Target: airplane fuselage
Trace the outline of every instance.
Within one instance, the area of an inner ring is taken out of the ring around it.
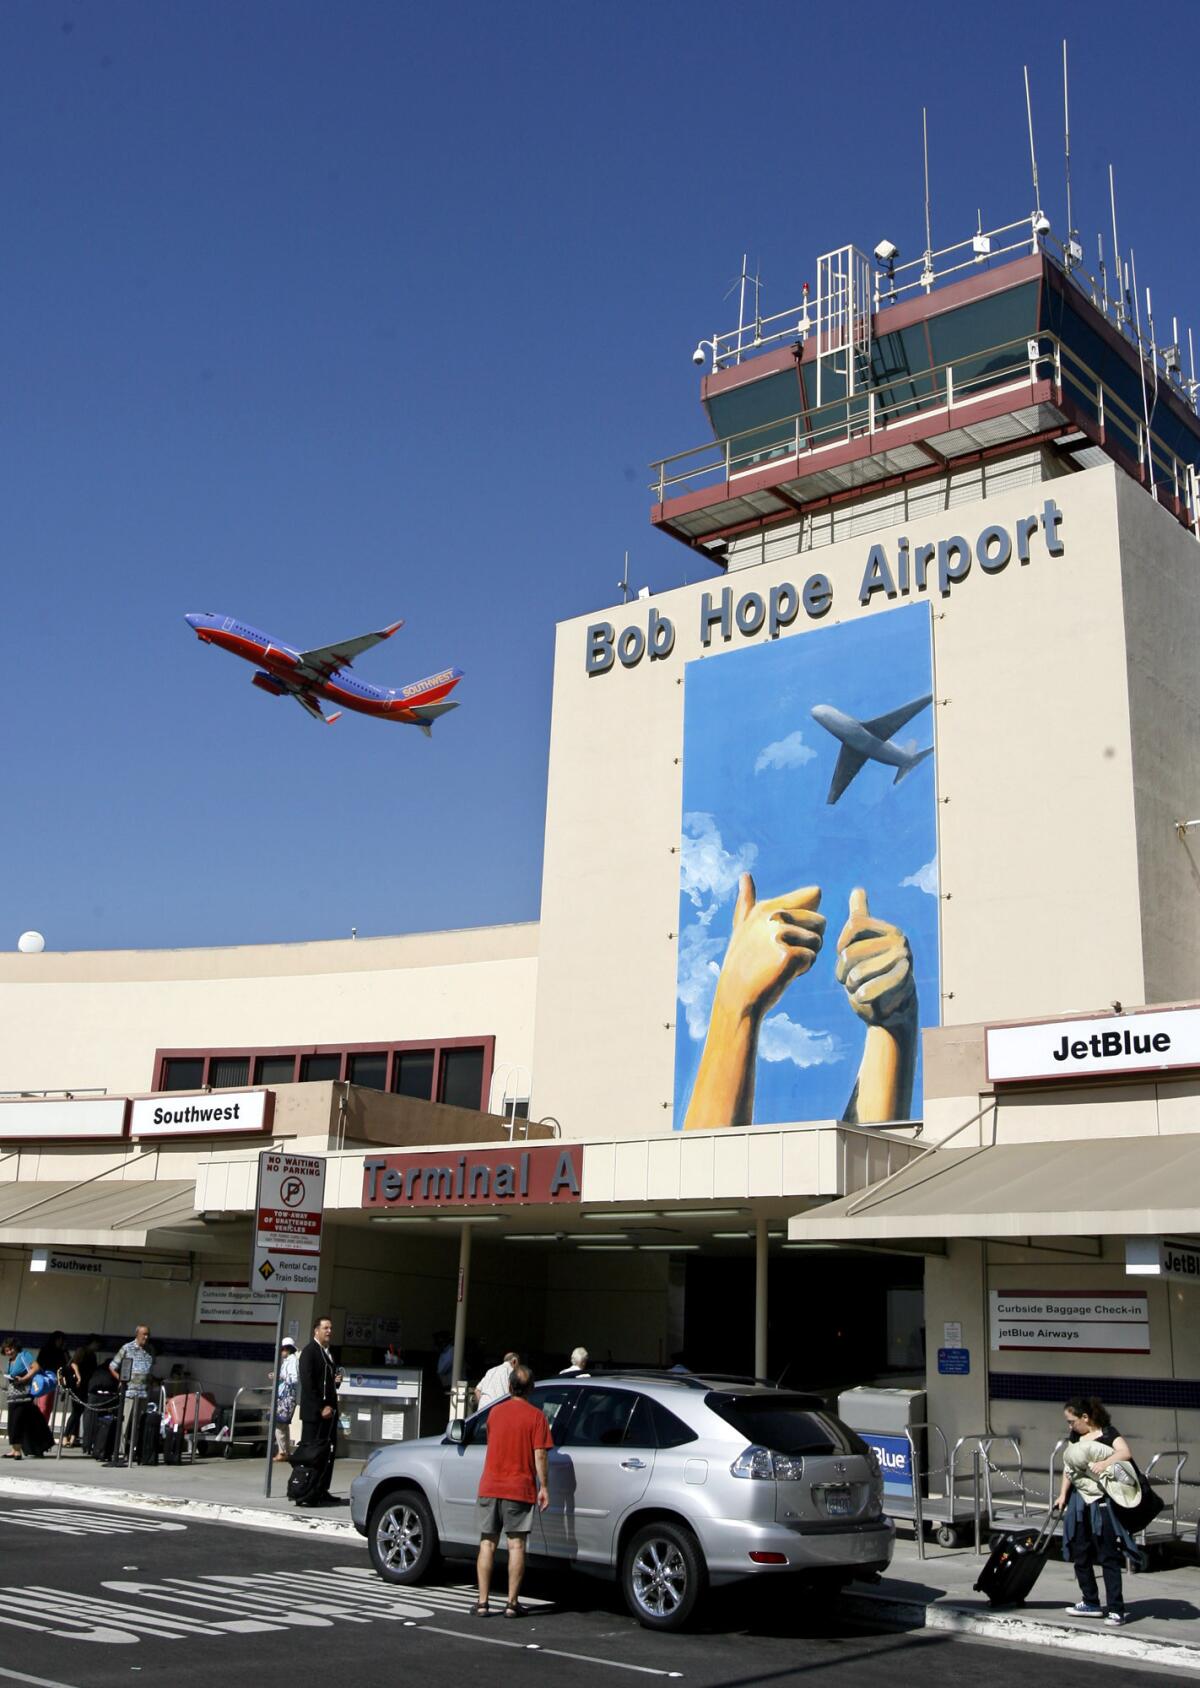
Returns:
[[[863,724],[830,705],[815,705],[811,711],[812,717],[836,738],[863,757],[897,767],[904,767],[911,761],[911,753],[889,741],[881,739],[867,730]]]
[[[387,689],[369,684],[341,668],[334,676],[318,677],[299,673],[301,651],[232,617],[205,614],[185,617],[202,642],[213,644],[255,665],[262,673],[254,678],[263,690],[276,691],[265,677],[272,677],[282,682],[279,693],[297,686],[340,707],[366,715],[421,726],[420,717],[412,713],[410,705],[418,702],[423,706],[440,703],[453,690],[461,674],[452,668],[406,687]]]

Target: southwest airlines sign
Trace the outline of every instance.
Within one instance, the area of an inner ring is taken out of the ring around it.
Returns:
[[[992,1084],[1052,1081],[1065,1078],[1100,1077],[1137,1072],[1200,1068],[1200,1006],[985,1028],[987,1077]]]

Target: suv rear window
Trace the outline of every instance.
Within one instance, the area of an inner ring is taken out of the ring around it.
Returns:
[[[706,1404],[751,1443],[760,1445],[778,1453],[794,1455],[815,1455],[835,1453],[867,1454],[867,1446],[852,1430],[822,1408],[810,1395],[741,1395],[725,1392],[712,1392],[706,1398]]]

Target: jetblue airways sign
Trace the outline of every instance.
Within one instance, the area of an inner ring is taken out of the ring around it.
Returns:
[[[1200,1007],[1184,1007],[1089,1018],[1076,1018],[1030,1024],[986,1027],[987,1078],[994,1084],[1053,1081],[1068,1078],[1093,1078],[1137,1072],[1200,1068]]]

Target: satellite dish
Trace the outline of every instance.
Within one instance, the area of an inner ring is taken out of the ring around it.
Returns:
[[[41,953],[45,947],[45,938],[40,932],[30,930],[21,934],[17,946],[19,952],[23,954],[32,954]]]

